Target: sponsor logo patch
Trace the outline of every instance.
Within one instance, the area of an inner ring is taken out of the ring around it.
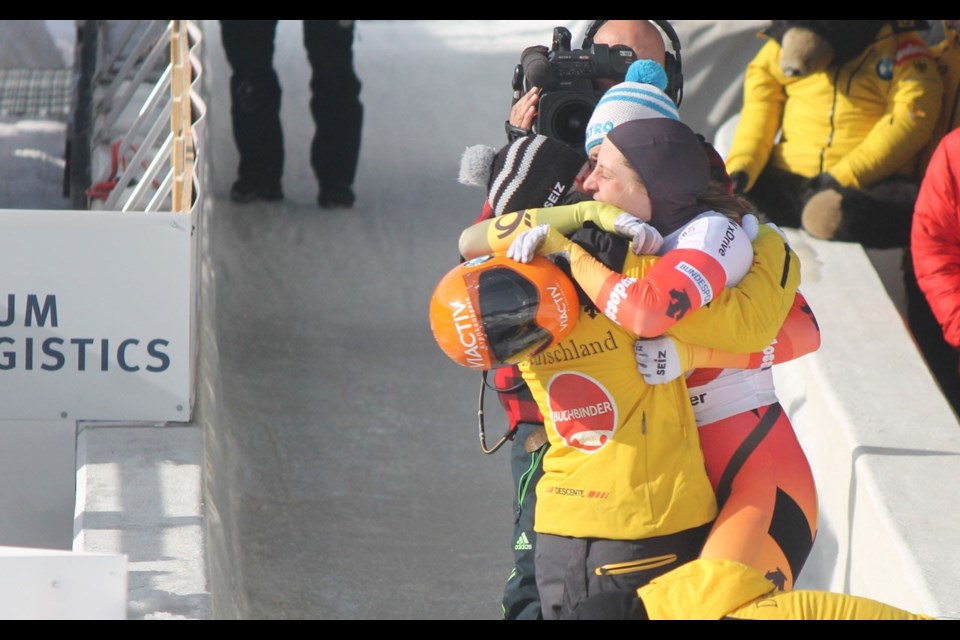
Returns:
[[[712,286],[704,275],[695,267],[684,261],[677,264],[675,268],[688,277],[700,293],[701,301],[701,306],[706,306],[713,298],[713,293]]]
[[[636,282],[637,278],[626,277],[621,279],[615,284],[608,297],[604,310],[604,314],[609,318],[615,322],[617,321],[617,315],[620,303],[627,299],[628,295],[628,288]]]
[[[893,76],[893,61],[889,58],[882,58],[876,62],[876,72],[879,77],[884,80],[887,81],[891,80]]]
[[[589,453],[596,452],[606,445],[613,437],[617,427],[617,415],[616,406],[612,396],[597,380],[580,373],[564,372],[555,376],[546,387],[551,420],[557,434],[567,446]]]
[[[920,58],[926,58],[930,56],[928,47],[921,41],[910,38],[903,40],[898,46],[894,66],[898,66],[908,61]]]
[[[559,315],[560,323],[560,330],[563,331],[567,329],[569,321],[568,310],[569,306],[565,296],[559,285],[552,285],[547,287]]]

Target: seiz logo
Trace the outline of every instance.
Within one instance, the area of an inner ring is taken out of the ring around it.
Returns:
[[[638,279],[630,277],[626,277],[619,280],[614,286],[610,293],[605,305],[604,314],[613,321],[616,321],[619,305],[623,301],[628,298],[627,289]]]
[[[479,340],[473,321],[473,315],[468,305],[454,300],[451,304],[453,308],[453,318],[459,341],[464,348],[464,352],[468,365],[475,368],[484,368],[484,358],[480,351]]]
[[[565,296],[558,285],[553,285],[548,287],[548,290],[560,315],[560,330],[562,331],[566,330],[568,323],[568,305]]]
[[[556,182],[549,195],[543,205],[544,208],[551,207],[557,204],[567,189],[566,185],[565,185],[560,182]]]
[[[667,372],[667,351],[660,348],[654,358],[655,368],[655,375],[660,376],[665,376]]]
[[[528,229],[532,228],[532,216],[525,210],[521,210],[516,212],[502,215],[495,219],[494,226],[498,232],[497,237],[499,240],[505,238],[515,232],[522,223]]]

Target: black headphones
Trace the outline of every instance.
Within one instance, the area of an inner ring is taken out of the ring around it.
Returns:
[[[665,92],[675,103],[679,108],[683,95],[683,82],[681,58],[681,45],[678,35],[668,21],[662,20],[649,20],[661,29],[670,41],[673,52],[665,51],[665,69],[668,81],[668,85]],[[581,49],[588,49],[592,47],[595,34],[607,20],[593,20],[587,27]]]

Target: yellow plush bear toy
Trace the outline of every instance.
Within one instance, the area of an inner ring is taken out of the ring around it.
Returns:
[[[925,21],[866,20],[806,21],[773,21],[761,35],[769,39],[747,67],[744,83],[743,108],[725,164],[737,191],[753,202],[766,217],[784,227],[803,228],[816,238],[858,242],[870,248],[906,247],[909,243],[911,216],[918,189],[916,174],[918,152],[929,142],[941,111],[943,85],[928,47],[918,30],[929,28]]]

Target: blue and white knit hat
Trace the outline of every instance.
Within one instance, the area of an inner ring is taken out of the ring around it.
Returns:
[[[662,66],[653,60],[644,59],[633,62],[626,73],[625,81],[610,88],[597,103],[586,129],[585,150],[588,154],[593,147],[601,143],[607,134],[616,126],[628,121],[650,118],[668,118],[679,121],[680,119],[676,105],[664,92],[668,83],[666,74]]]

